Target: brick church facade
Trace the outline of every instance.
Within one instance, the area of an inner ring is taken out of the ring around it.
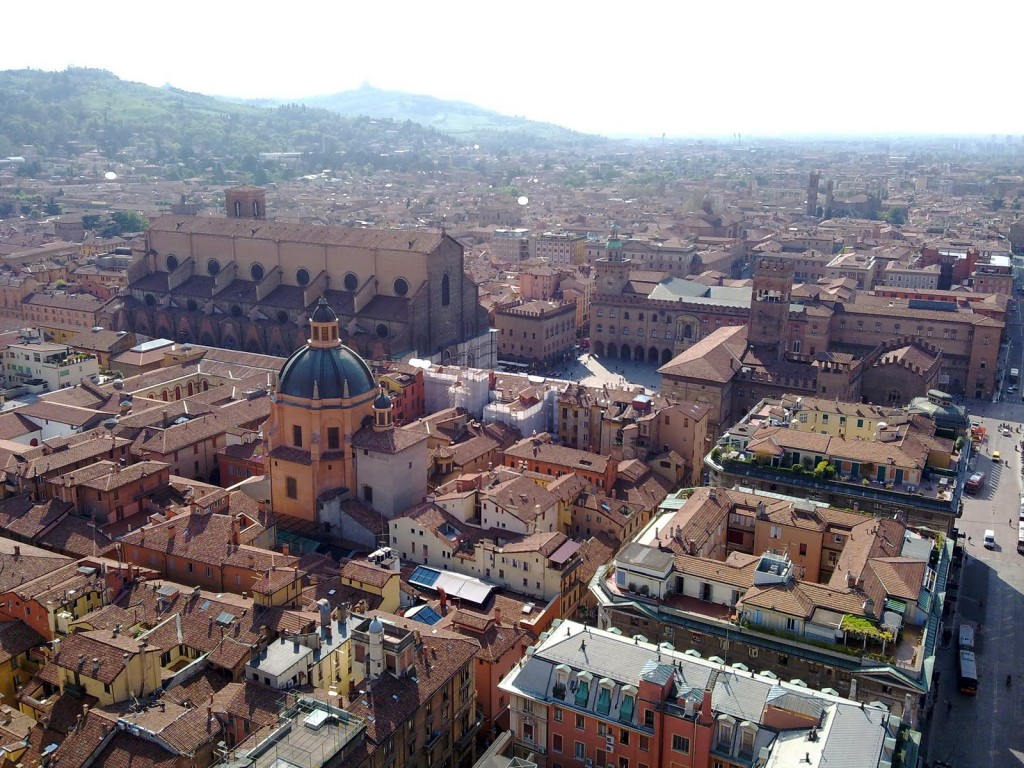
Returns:
[[[444,232],[374,230],[267,221],[264,191],[250,186],[226,190],[226,218],[166,215],[154,219],[147,232],[144,249],[130,271],[128,293],[111,301],[106,309],[110,326],[137,334],[286,357],[309,339],[309,317],[321,295],[339,316],[343,343],[368,359],[394,358],[412,355],[479,365],[469,341],[486,336],[487,312],[479,305],[477,285],[465,274],[463,246]]]

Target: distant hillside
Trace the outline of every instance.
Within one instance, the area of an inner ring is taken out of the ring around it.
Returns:
[[[490,144],[527,143],[549,144],[588,143],[603,139],[580,133],[552,124],[508,116],[464,102],[444,100],[429,96],[382,90],[367,85],[357,89],[334,94],[304,98],[298,101],[309,106],[324,108],[349,117],[364,116],[401,121],[408,120],[464,141]]]
[[[436,131],[407,122],[397,123],[367,118],[347,118],[329,110],[292,104],[268,108],[236,103],[168,87],[158,88],[121,80],[107,71],[73,68],[59,73],[30,70],[0,71],[0,156],[17,152],[22,145],[32,144],[44,155],[76,154],[96,147],[112,158],[122,153],[130,160],[195,165],[212,159],[236,166],[250,164],[258,152],[308,152],[310,167],[337,167],[322,162],[339,162],[377,167],[412,168],[430,161],[430,151],[453,144],[452,139]]]

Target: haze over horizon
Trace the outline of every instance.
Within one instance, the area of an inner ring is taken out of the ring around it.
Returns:
[[[864,1],[842,13],[822,12],[820,4],[795,0],[766,4],[733,1],[711,5],[634,3],[625,15],[609,3],[591,4],[584,15],[576,5],[525,0],[509,10],[458,0],[440,6],[403,2],[390,5],[386,14],[368,6],[326,6],[301,0],[264,14],[262,4],[229,5],[184,0],[169,11],[116,0],[103,4],[103,12],[67,0],[50,3],[43,27],[38,8],[19,4],[4,9],[5,39],[0,51],[0,69],[62,70],[69,66],[106,69],[127,80],[230,98],[296,100],[354,89],[363,85],[466,102],[499,112],[597,134],[645,136],[773,135],[1020,134],[1024,131],[1024,108],[1015,97],[1015,33],[1024,17],[1021,7],[980,0],[966,16],[961,7]]]

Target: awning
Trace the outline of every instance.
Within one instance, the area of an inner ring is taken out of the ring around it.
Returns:
[[[906,602],[891,598],[887,598],[884,605],[885,610],[902,614],[906,614],[907,606]]]

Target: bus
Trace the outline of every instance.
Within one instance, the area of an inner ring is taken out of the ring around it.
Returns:
[[[975,637],[974,628],[969,625],[962,624],[959,629],[959,651],[974,651]]]
[[[506,361],[499,361],[495,367],[494,370],[498,372],[515,373],[528,373],[531,369],[531,364]]]
[[[976,695],[978,686],[977,671],[975,655],[973,651],[962,650],[959,654],[959,689],[961,693],[968,695]]]

